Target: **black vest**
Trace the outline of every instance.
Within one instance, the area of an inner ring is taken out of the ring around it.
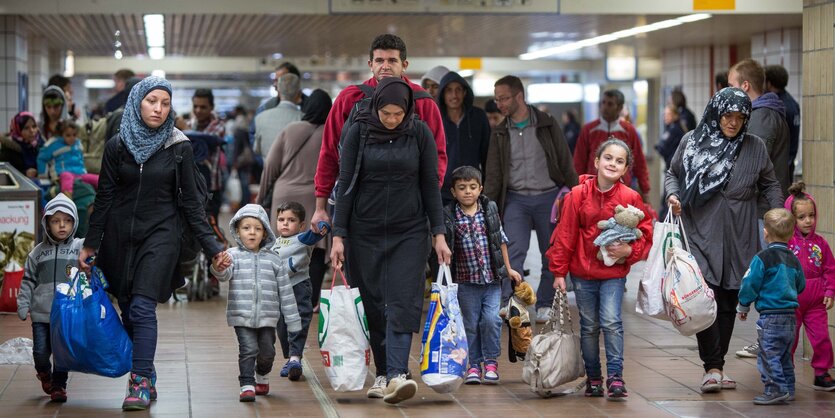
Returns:
[[[490,200],[485,195],[479,195],[479,202],[485,214],[485,218],[488,236],[488,244],[490,248],[491,265],[494,276],[494,281],[499,281],[507,278],[508,276],[501,249],[502,242],[501,225],[501,221],[496,203]],[[452,257],[453,261],[450,266],[453,279],[457,278],[455,267],[455,239],[456,231],[455,226],[456,216],[455,212],[456,206],[456,202],[454,201],[444,208],[444,221],[446,232],[445,238],[449,249],[453,252]]]

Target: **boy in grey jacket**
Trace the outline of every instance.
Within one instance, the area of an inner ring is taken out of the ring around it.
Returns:
[[[33,355],[37,377],[41,382],[43,391],[48,394],[53,402],[67,402],[66,387],[69,372],[52,367],[50,360],[51,353],[50,334],[50,316],[56,285],[67,281],[67,272],[69,267],[78,267],[79,252],[83,245],[83,239],[74,237],[78,223],[77,207],[65,194],[59,194],[47,203],[40,223],[44,232],[43,241],[33,248],[26,261],[24,268],[24,275],[18,297],[18,316],[25,321],[28,315],[32,319],[33,339]]]
[[[302,357],[313,312],[312,299],[312,285],[309,279],[309,267],[313,246],[325,236],[315,233],[310,229],[303,233],[299,233],[305,219],[305,209],[301,203],[290,201],[282,204],[276,210],[276,229],[280,235],[272,247],[289,270],[289,276],[301,320],[301,332],[289,332],[283,318],[279,319],[277,331],[284,358],[290,358],[280,371],[280,376],[287,377],[292,381],[299,381],[303,371],[300,361]],[[319,226],[319,230],[325,232],[331,228],[323,221]]]
[[[268,217],[262,206],[248,203],[236,213],[230,222],[230,231],[237,246],[226,251],[225,255],[215,259],[210,270],[221,281],[229,281],[227,316],[228,325],[234,327],[239,342],[240,402],[255,402],[255,395],[266,395],[269,391],[268,375],[272,369],[275,356],[276,325],[281,315],[284,319],[290,332],[301,331],[301,322],[287,271],[277,254],[271,251],[270,247],[275,241],[275,236],[270,227]]]

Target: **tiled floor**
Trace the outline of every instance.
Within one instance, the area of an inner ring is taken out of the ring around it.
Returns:
[[[157,359],[159,398],[147,412],[125,414],[131,416],[210,417],[333,416],[350,417],[395,416],[470,417],[474,416],[515,417],[561,416],[568,417],[770,417],[835,417],[835,393],[814,392],[811,387],[812,373],[807,360],[797,358],[797,400],[788,406],[758,407],[751,403],[752,397],[762,390],[755,359],[735,359],[731,353],[725,370],[740,382],[737,390],[702,396],[698,390],[702,373],[694,337],[682,337],[667,323],[638,316],[633,313],[637,281],[631,277],[624,303],[625,343],[625,377],[630,395],[626,402],[609,402],[604,399],[589,399],[576,392],[548,399],[539,399],[521,380],[521,363],[511,364],[503,360],[500,365],[502,384],[495,386],[463,386],[452,395],[438,395],[421,383],[416,397],[397,406],[366,398],[364,392],[338,393],[331,390],[318,359],[315,317],[308,343],[304,378],[298,383],[278,377],[279,362],[271,377],[271,393],[252,404],[238,403],[237,346],[233,330],[225,325],[225,297],[206,302],[185,302],[162,304],[158,309],[160,329]],[[62,405],[49,403],[35,378],[33,366],[0,365],[0,417],[74,417],[119,416],[126,380],[71,373],[68,391],[69,401]],[[1,315],[0,320],[0,342],[19,336],[31,337],[30,324],[21,322],[13,315]],[[753,321],[737,323],[731,351],[755,340]],[[412,371],[417,372],[419,335],[413,340]],[[366,388],[373,381],[369,374]],[[576,383],[565,386],[569,391]]]

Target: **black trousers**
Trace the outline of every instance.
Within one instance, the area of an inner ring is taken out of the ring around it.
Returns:
[[[715,322],[707,329],[697,333],[697,338],[700,357],[703,363],[706,372],[711,369],[723,370],[724,365],[734,327],[736,314],[736,307],[738,303],[738,289],[727,289],[708,283],[709,287],[713,290],[717,306],[717,317]]]

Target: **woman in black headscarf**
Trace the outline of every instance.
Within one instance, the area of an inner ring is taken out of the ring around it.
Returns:
[[[433,245],[440,264],[449,264],[451,253],[445,242],[443,218],[437,171],[437,153],[434,140],[428,127],[414,116],[413,90],[398,76],[382,79],[376,88],[368,107],[358,113],[356,121],[347,132],[340,157],[340,171],[333,229],[333,248],[330,255],[336,269],[341,267],[344,260],[348,281],[360,288],[368,324],[377,377],[368,397],[384,397],[381,389],[387,385],[384,400],[393,404],[410,398],[416,393],[416,383],[408,377],[408,360],[412,334],[420,330],[423,299],[425,262],[428,255],[426,239],[430,227],[433,235]]]
[[[697,127],[683,137],[667,171],[665,183],[668,202],[674,214],[680,216],[689,240],[691,253],[697,261],[706,281],[714,293],[717,304],[717,319],[709,328],[697,334],[700,357],[704,364],[704,374],[701,387],[703,394],[735,388],[736,382],[722,371],[734,325],[740,284],[750,261],[760,248],[757,208],[758,195],[763,197],[772,208],[781,208],[784,199],[765,145],[761,138],[745,133],[751,112],[751,102],[746,93],[739,89],[729,87],[719,91],[711,98]]]
[[[172,88],[167,80],[151,75],[135,85],[129,93],[118,135],[108,140],[105,146],[95,205],[89,223],[89,229],[79,256],[79,266],[88,271],[87,258],[98,253],[96,262],[108,279],[110,285],[108,289],[118,300],[124,325],[133,343],[132,364],[127,393],[122,408],[126,410],[145,410],[156,397],[154,360],[158,333],[156,312],[157,304],[166,302],[172,294],[172,286],[178,278],[177,267],[183,226],[178,221],[180,212],[208,257],[222,256],[222,249],[212,234],[194,177],[192,148],[187,137],[175,127],[171,107]],[[179,155],[181,163],[176,162]]]

